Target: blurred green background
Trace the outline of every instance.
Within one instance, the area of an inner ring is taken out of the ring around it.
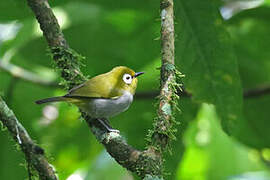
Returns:
[[[270,0],[247,1],[191,0],[187,1],[175,0],[176,56],[176,63],[180,71],[186,76],[183,80],[185,90],[193,94],[193,98],[181,97],[179,101],[181,112],[176,118],[180,123],[177,134],[177,140],[172,143],[172,154],[166,153],[165,169],[165,179],[192,180],[270,180],[269,168],[270,164],[270,118],[270,95],[266,94],[250,98],[242,98],[242,90],[270,85]],[[117,164],[106,152],[91,133],[85,122],[81,119],[76,107],[62,103],[37,106],[34,101],[43,98],[58,95],[66,93],[54,84],[61,81],[58,72],[54,71],[46,42],[32,13],[25,1],[11,0],[0,2],[0,93],[34,140],[44,148],[50,162],[56,169],[60,179],[77,180],[107,180],[111,179],[130,180],[138,178]],[[160,48],[159,33],[160,29],[159,2],[152,0],[143,1],[67,0],[58,0],[50,3],[66,38],[71,47],[86,57],[82,71],[87,75],[92,76],[106,72],[119,65],[125,65],[137,71],[146,71],[145,75],[140,77],[137,92],[157,91],[159,86]],[[114,128],[118,128],[131,146],[141,149],[145,148],[145,137],[152,125],[156,111],[154,106],[156,98],[135,99],[129,110],[110,120]],[[23,154],[17,148],[7,130],[3,127],[0,133],[0,179],[18,180],[27,178],[26,164]],[[13,75],[9,71],[20,76],[51,84],[47,85],[27,81]]]

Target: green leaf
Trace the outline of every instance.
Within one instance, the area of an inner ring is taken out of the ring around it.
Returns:
[[[239,175],[243,173],[260,171],[262,172],[267,170],[263,163],[257,159],[259,155],[256,151],[249,148],[238,143],[221,131],[220,124],[217,123],[218,118],[215,109],[212,105],[203,104],[200,109],[197,115],[196,121],[193,121],[184,135],[184,143],[187,149],[183,156],[183,160],[179,164],[178,179],[205,179],[209,180],[226,179],[232,179],[228,177]]]
[[[27,1],[9,0],[11,1],[0,1],[0,10],[1,14],[0,19],[1,22],[6,22],[19,19],[22,19],[32,15],[30,10],[28,6],[27,5]]]
[[[270,79],[270,61],[269,63],[270,55],[269,51],[270,41],[269,33],[270,25],[269,21],[270,15],[270,8],[265,6],[244,11],[238,14],[228,21],[228,26],[231,34],[238,59],[241,78],[243,85],[246,89],[258,87],[262,85],[269,85]],[[244,99],[244,109],[245,121],[255,135],[248,140],[254,145],[259,148],[270,147],[270,137],[268,128],[270,125],[269,118],[270,114],[268,109],[270,105],[269,96],[265,95]],[[245,133],[241,135],[245,137]]]
[[[270,83],[270,60],[269,62],[270,54],[269,50],[270,42],[270,38],[269,33],[270,25],[269,21],[270,17],[270,8],[262,6],[258,8],[247,10],[240,13],[228,21],[228,25],[236,51],[236,53],[239,63],[239,70],[243,84],[243,87],[248,88],[253,88],[259,85],[266,84]]]
[[[154,11],[159,9],[154,9],[150,11],[122,9],[112,11],[105,9],[101,6],[95,6],[90,3],[71,2],[66,5],[59,7],[66,18],[67,19],[65,24],[67,24],[63,30],[65,36],[71,47],[87,58],[83,63],[86,65],[81,70],[86,74],[94,75],[106,72],[118,65],[124,65],[132,68],[137,71],[150,64],[159,57],[159,42],[154,40],[159,30],[159,23],[154,20]],[[22,57],[32,63],[49,66],[51,61],[45,50],[47,45],[44,38],[40,36],[35,36],[20,46],[16,55]],[[124,32],[122,24],[130,24]],[[15,43],[13,40],[12,43],[8,43],[9,46],[5,46],[6,49],[11,48],[11,45]],[[156,67],[151,67],[151,71],[156,71]],[[107,64],[105,67],[103,63],[95,63],[101,61]],[[59,15],[58,19],[65,19]],[[18,35],[23,34],[19,32]]]
[[[229,134],[236,134],[236,127],[240,120],[241,122],[242,104],[242,90],[238,70],[237,63],[228,34],[225,30],[218,9],[214,3],[210,0],[202,1],[191,0],[187,1],[180,0],[176,2],[176,30],[177,34],[176,47],[176,61],[179,65],[180,69],[186,76],[184,79],[184,85],[187,91],[191,93],[195,101],[210,103],[215,105],[221,121],[223,129]]]
[[[242,113],[242,90],[239,77],[237,60],[232,48],[234,44],[229,41],[231,40],[224,28],[224,24],[221,19],[217,9],[213,3],[204,1],[203,2],[187,1],[177,1],[176,8],[176,30],[179,35],[176,44],[176,61],[185,75],[184,82],[187,91],[191,92],[195,101],[210,103],[215,105],[224,130],[245,144],[253,147],[260,148],[269,147],[269,137],[259,132],[266,129],[265,122],[267,122],[264,118],[256,119],[253,113],[252,117],[248,112],[252,109],[246,109],[247,105],[245,103],[245,119]],[[251,13],[247,11],[250,14],[245,16],[240,13],[243,18],[238,20],[235,27],[230,27],[234,42],[237,48],[237,54],[240,65],[241,79],[244,83],[245,87],[253,86],[257,83],[269,82],[269,67],[267,59],[269,52],[264,48],[269,47],[269,42],[267,32],[268,23],[263,18],[255,23],[250,20],[250,17],[257,17],[256,13]],[[262,21],[266,24],[261,23]],[[256,112],[261,113],[261,111]]]
[[[269,114],[270,100],[270,95],[266,95],[259,97],[255,98],[245,99],[244,104],[244,110],[245,118],[247,122],[250,126],[255,135],[257,144],[258,144],[258,147],[263,148],[269,148],[270,146],[270,141],[269,128],[270,124],[269,119],[270,112]]]

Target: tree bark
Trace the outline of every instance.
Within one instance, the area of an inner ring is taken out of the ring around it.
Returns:
[[[100,128],[96,121],[85,114],[83,115],[91,130],[99,142],[103,144],[107,151],[119,164],[138,175],[139,177],[147,179],[162,179],[162,160],[160,152],[156,151],[155,146],[149,146],[147,150],[143,151],[139,151],[127,144],[123,137],[119,134],[114,132],[109,133]],[[86,79],[80,71],[79,66],[80,56],[68,47],[69,46],[62,33],[55,17],[47,1],[45,0],[27,0],[28,4],[34,13],[39,23],[45,37],[52,52],[53,57],[58,67],[65,82],[67,89],[69,89],[81,83]],[[164,12],[164,9],[167,13],[165,15],[161,13],[162,23],[162,65],[161,78],[162,76],[161,86],[163,90],[161,90],[161,96],[165,96],[169,98],[171,93],[165,94],[165,89],[170,79],[174,77],[173,73],[164,69],[167,63],[174,64],[174,30],[169,28],[173,28],[173,5],[172,0],[170,0],[168,5],[169,6],[163,6],[165,1],[161,1],[161,11]],[[159,136],[155,141],[164,142],[163,137]],[[168,116],[164,114],[164,118],[170,118]],[[162,101],[161,107],[162,105],[167,103]],[[167,146],[163,142],[161,146]],[[168,32],[168,35],[164,34]],[[165,48],[169,45],[169,48]]]
[[[14,114],[8,107],[1,97],[0,98],[0,120],[3,124],[6,127],[13,138],[19,145],[21,149],[25,155],[28,165],[33,166],[38,173],[41,180],[56,180],[58,179],[52,167],[48,162],[44,155],[44,150],[33,142],[33,141],[30,137],[25,129],[20,123],[17,119]],[[30,169],[28,169],[29,173],[30,174],[31,174]],[[31,179],[31,177],[28,178]]]

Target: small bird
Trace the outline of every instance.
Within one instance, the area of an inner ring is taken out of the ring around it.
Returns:
[[[91,117],[97,119],[105,128],[109,132],[120,132],[112,128],[107,121],[107,118],[112,117],[128,109],[133,100],[133,96],[136,90],[138,80],[137,77],[145,73],[143,72],[139,72],[135,73],[132,69],[124,66],[117,66],[107,73],[101,74],[92,78],[88,80],[84,83],[78,86],[71,89],[66,95],[62,96],[54,97],[43,99],[36,101],[37,104],[41,104],[51,102],[63,101],[68,102],[74,104],[79,107],[82,111],[86,113]]]

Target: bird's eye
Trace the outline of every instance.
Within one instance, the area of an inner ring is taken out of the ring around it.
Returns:
[[[132,80],[132,76],[129,74],[124,74],[123,77],[123,81],[127,84],[131,84]]]

